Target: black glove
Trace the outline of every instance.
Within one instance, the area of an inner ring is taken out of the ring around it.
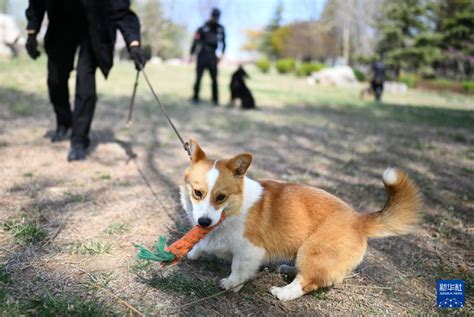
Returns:
[[[36,38],[36,34],[29,34],[26,43],[26,49],[28,54],[31,58],[35,60],[36,59],[40,56],[40,52],[38,50],[38,43]]]
[[[135,62],[135,66],[137,70],[141,70],[141,68],[145,66],[146,61],[143,53],[140,47],[138,46],[132,46],[129,51],[131,59]]]

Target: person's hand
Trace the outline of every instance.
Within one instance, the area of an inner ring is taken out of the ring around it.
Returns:
[[[40,56],[40,52],[38,50],[38,44],[35,33],[29,33],[28,36],[25,47],[29,56],[34,60],[35,60]]]
[[[140,47],[138,46],[131,46],[129,51],[131,59],[135,62],[135,66],[137,70],[141,70],[145,65],[146,61],[143,53]]]

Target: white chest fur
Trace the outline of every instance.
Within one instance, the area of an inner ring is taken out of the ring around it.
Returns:
[[[263,189],[259,183],[245,176],[243,190],[243,201],[240,213],[236,216],[229,216],[210,233],[199,243],[199,249],[204,252],[214,254],[220,257],[229,258],[239,253],[259,253],[264,253],[263,249],[256,247],[244,236],[245,228],[245,223],[249,210],[261,197]],[[192,218],[192,205],[189,197],[186,192],[181,190],[181,198],[182,204],[188,215]]]

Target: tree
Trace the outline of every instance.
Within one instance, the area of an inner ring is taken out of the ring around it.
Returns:
[[[0,0],[0,13],[8,14],[9,4],[9,0]]]
[[[273,45],[272,37],[273,33],[280,27],[282,19],[283,5],[280,1],[276,6],[274,14],[270,22],[265,29],[265,31],[262,36],[262,39],[258,47],[259,51],[272,58],[278,57],[278,53]]]
[[[418,72],[425,76],[433,76],[433,64],[442,58],[440,47],[441,36],[435,29],[434,0],[392,0],[385,3],[383,14],[380,18],[377,24],[381,37],[378,43],[378,53],[382,56],[385,63],[394,70],[396,78],[402,70],[413,72]]]
[[[337,48],[333,57],[334,58],[343,56],[345,63],[352,65],[354,61],[354,57],[372,55],[375,49],[374,33],[375,33],[374,27],[375,21],[379,15],[383,4],[383,0],[326,0],[323,10],[320,21],[325,32],[332,35],[333,46]]]
[[[258,50],[263,37],[264,32],[262,31],[249,29],[245,31],[247,40],[246,41],[241,47],[244,51],[253,52]]]
[[[185,30],[184,26],[178,25],[163,17],[163,12],[160,1],[156,0],[148,0],[139,8],[142,28],[143,45],[150,47],[152,56],[159,56],[163,58],[171,58],[181,56],[184,44],[182,39],[184,38]]]
[[[439,73],[447,77],[452,77],[461,79],[472,78],[474,69],[474,2],[471,0],[440,0],[437,10],[438,16],[438,22],[437,29],[442,35],[441,47],[443,56],[443,60],[436,65]]]

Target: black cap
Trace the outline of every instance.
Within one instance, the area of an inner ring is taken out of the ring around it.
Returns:
[[[213,8],[211,12],[211,17],[215,18],[219,18],[221,13],[222,12],[218,9],[217,8]]]

